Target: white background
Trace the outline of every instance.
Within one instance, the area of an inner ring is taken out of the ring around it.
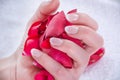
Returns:
[[[99,30],[98,32],[104,37],[105,43],[106,53],[104,57],[97,63],[88,67],[84,74],[81,76],[81,80],[119,80],[120,78],[120,55],[120,0],[60,0],[61,2],[61,4],[59,10],[65,10],[67,13],[67,11],[72,9],[77,8],[79,12],[83,12],[88,14],[91,16],[98,22],[99,26]],[[26,24],[37,8],[41,2],[41,0],[0,0],[0,58],[5,57],[10,55],[16,50],[20,43],[22,39],[25,29]]]

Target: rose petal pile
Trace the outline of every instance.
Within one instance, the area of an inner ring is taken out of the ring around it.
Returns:
[[[34,48],[38,49],[45,52],[47,54],[55,60],[57,61],[65,67],[68,68],[72,68],[73,64],[73,60],[65,53],[59,50],[52,48],[49,42],[49,40],[51,37],[55,37],[65,39],[71,40],[72,41],[78,45],[83,48],[87,47],[86,46],[83,42],[77,39],[71,37],[66,34],[64,30],[65,26],[73,25],[68,21],[67,20],[63,11],[62,11],[60,12],[59,12],[54,15],[50,15],[44,22],[40,21],[33,23],[28,32],[28,37],[26,41],[24,46],[24,50],[23,52],[24,56],[31,56],[31,49]],[[52,75],[44,69],[41,65],[36,62],[38,68],[39,67],[41,69],[39,73],[35,75],[35,80],[54,80],[54,76],[53,78]],[[91,56],[90,60],[88,65],[89,65],[96,62],[97,61],[103,56],[104,52],[104,48],[99,49],[96,53],[95,53]],[[68,14],[76,12],[76,8],[75,10],[69,11]]]

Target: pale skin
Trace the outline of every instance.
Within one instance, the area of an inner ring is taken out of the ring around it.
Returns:
[[[31,24],[32,24],[37,21],[41,20],[43,21],[51,14],[56,11],[59,6],[59,0],[50,0],[48,1],[44,1],[37,10],[36,12],[28,23],[27,26],[27,30],[25,34],[25,36],[20,46],[13,55],[7,58],[3,59],[0,60],[0,80],[34,80],[34,77],[37,72],[39,72],[38,68],[33,64],[34,59],[35,60],[43,66],[48,72],[54,76],[55,80],[79,80],[80,76],[84,71],[87,66],[89,59],[92,54],[93,53],[103,46],[103,38],[96,32],[98,28],[98,26],[95,20],[94,20],[90,17],[87,15],[83,13],[74,13],[67,15],[66,16],[68,21],[69,21],[74,24],[73,25],[68,27],[66,25],[65,29],[66,33],[70,36],[77,39],[81,40],[87,45],[85,49],[84,49],[80,47],[76,44],[70,41],[65,39],[61,39],[52,37],[50,40],[50,44],[55,48],[64,52],[67,53],[68,56],[72,58],[74,62],[73,67],[72,69],[67,69],[65,68],[60,64],[43,52],[39,50],[35,49],[33,49],[31,50],[32,56],[33,57],[23,56],[21,54],[23,50],[24,43],[27,36],[27,32]]]

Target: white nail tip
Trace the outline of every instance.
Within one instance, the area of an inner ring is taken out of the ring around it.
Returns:
[[[72,13],[74,14],[67,14],[66,18],[67,18],[68,21],[74,21],[78,20],[79,16],[79,15]]]
[[[58,46],[59,46],[64,42],[60,39],[58,38],[54,38],[54,37],[50,39],[50,41],[51,45]]]
[[[53,0],[42,0],[42,2],[51,2]]]
[[[80,28],[72,26],[68,26],[66,27],[65,28],[65,32],[68,34],[74,34],[78,33],[78,29]]]
[[[32,49],[31,52],[32,55],[36,57],[40,57],[41,56],[41,52],[40,51],[36,49]]]

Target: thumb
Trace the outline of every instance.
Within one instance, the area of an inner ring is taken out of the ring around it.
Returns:
[[[26,56],[26,57],[24,56],[23,58],[21,55],[21,54],[23,51],[24,46],[26,39],[28,35],[27,34],[29,29],[34,22],[40,21],[44,21],[49,15],[57,10],[59,6],[59,0],[44,0],[44,2],[42,2],[38,8],[35,13],[30,20],[27,25],[27,29],[26,30],[22,41],[16,52],[18,56],[21,56],[21,57],[23,61],[23,62],[27,60],[26,59],[28,60],[29,59],[31,58],[30,57]],[[28,61],[32,62],[30,60]],[[25,58],[27,57],[28,57],[29,58]]]
[[[27,35],[29,29],[34,22],[40,21],[44,21],[49,15],[57,10],[59,6],[59,0],[44,0],[40,5],[33,16],[32,17],[29,21],[27,25],[27,28],[25,32],[24,37],[21,43],[19,48],[17,49],[23,49],[24,45]]]
[[[59,5],[59,0],[44,0],[40,5],[35,13],[31,19],[28,23],[28,26],[32,25],[30,24],[37,21],[44,21],[42,20],[46,19],[47,16],[50,16],[48,15],[54,12],[58,9]]]

